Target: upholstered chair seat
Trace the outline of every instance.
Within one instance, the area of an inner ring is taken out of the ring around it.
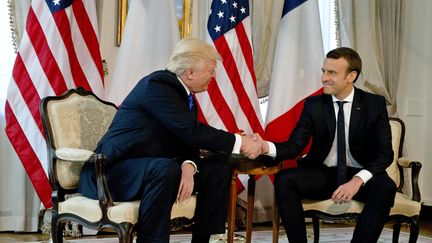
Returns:
[[[101,220],[102,216],[102,212],[98,200],[94,200],[80,195],[76,195],[68,199],[63,202],[59,203],[59,213],[63,214],[68,213],[76,215],[90,222],[96,222]],[[138,220],[138,212],[140,201],[123,202],[114,202],[114,206],[109,207],[107,213],[110,220],[117,223],[128,222],[132,224],[136,224]],[[183,202],[174,204],[172,209],[171,216],[172,219],[185,217],[184,218],[193,219],[196,202],[196,196],[192,196]]]

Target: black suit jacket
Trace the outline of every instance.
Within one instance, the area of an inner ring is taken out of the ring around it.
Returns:
[[[165,70],[155,72],[143,78],[127,96],[116,114],[108,131],[97,146],[96,152],[106,154],[108,158],[108,167],[124,159],[146,157],[157,157],[172,158],[181,161],[187,159],[196,160],[199,155],[199,149],[203,149],[230,154],[236,141],[234,135],[198,122],[197,117],[196,104],[191,112],[188,106],[188,95],[175,74]]]
[[[189,111],[188,94],[174,73],[166,71],[157,71],[143,78],[126,97],[116,114],[109,129],[98,144],[95,152],[107,155],[106,176],[111,195],[115,201],[124,201],[142,199],[141,194],[146,185],[144,182],[148,176],[147,163],[160,159],[167,158],[180,163],[187,159],[194,161],[200,170],[199,148],[226,154],[231,154],[235,141],[235,135],[214,128],[197,121],[197,105]],[[78,191],[85,196],[96,199],[97,193],[94,165],[86,163],[81,171]]]
[[[349,127],[349,137],[348,139],[350,151],[355,160],[360,163],[363,167],[374,175],[383,171],[390,165],[393,160],[393,153],[391,141],[391,132],[385,100],[382,96],[375,95],[356,88],[355,89]],[[299,155],[311,138],[312,140],[311,149],[305,158],[299,161],[299,166],[321,166],[331,148],[335,136],[336,122],[335,113],[331,95],[322,94],[317,96],[307,98],[300,118],[288,141],[283,143],[275,143],[277,154],[277,159],[292,159]]]

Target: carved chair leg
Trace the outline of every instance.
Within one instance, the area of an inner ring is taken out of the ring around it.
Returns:
[[[246,243],[250,243],[251,241],[252,234],[253,218],[254,205],[255,195],[255,180],[253,175],[249,175],[247,193],[247,211],[246,238]]]
[[[312,217],[313,226],[314,242],[315,243],[319,243],[320,231],[319,218],[315,217]]]
[[[134,236],[133,231],[133,225],[129,223],[123,223],[121,224],[121,228],[118,232],[119,238],[119,243],[132,243],[133,241]]]
[[[398,222],[393,225],[393,236],[392,241],[393,243],[397,243],[399,242],[399,238],[401,226],[401,224],[402,223]]]
[[[52,239],[53,243],[63,243],[63,232],[65,228],[65,223],[63,222],[58,222],[56,218],[55,220],[53,217],[51,224],[51,229]]]
[[[236,185],[237,173],[233,172],[232,174],[230,190],[230,194],[228,218],[228,223],[227,242],[229,243],[233,243],[234,233],[235,221],[237,192]]]
[[[63,243],[63,236],[64,226],[64,222],[59,222],[58,219],[58,214],[57,212],[53,210],[51,213],[51,236],[53,243]]]
[[[416,243],[418,238],[419,232],[419,226],[418,221],[417,219],[413,219],[410,223],[410,232],[409,243]]]
[[[273,235],[272,240],[273,238],[273,243],[278,243],[279,237],[279,227],[280,217],[277,205],[276,197],[274,195],[273,200]]]

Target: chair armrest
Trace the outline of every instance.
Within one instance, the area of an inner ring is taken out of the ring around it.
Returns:
[[[406,168],[411,168],[417,166],[417,163],[419,163],[421,168],[421,163],[417,161],[410,160],[410,159],[405,157],[401,157],[399,158],[398,159],[398,164],[403,167]]]
[[[99,204],[105,217],[107,216],[107,208],[114,205],[111,195],[110,195],[105,174],[105,170],[106,156],[103,154],[94,154],[90,159],[90,161],[95,163],[96,176],[98,195]]]
[[[106,156],[103,154],[96,154],[92,151],[87,150],[83,149],[73,148],[60,148],[55,151],[55,156],[59,159],[66,161],[73,162],[86,162],[95,163],[96,177],[99,204],[102,209],[106,214],[106,208],[114,205],[112,198],[109,192],[106,180],[105,173],[105,168]]]
[[[412,190],[412,200],[418,201],[418,203],[421,199],[420,191],[418,183],[418,179],[420,171],[422,167],[422,165],[420,162],[416,161],[409,160],[408,158],[402,157],[398,159],[398,165],[403,168],[401,168],[402,171],[404,167],[405,168],[411,168],[411,175],[410,175]],[[403,175],[403,172],[400,174]]]
[[[55,150],[55,154],[56,158],[66,161],[75,162],[85,162],[89,160],[90,158],[94,153],[93,151],[75,148],[62,148]]]

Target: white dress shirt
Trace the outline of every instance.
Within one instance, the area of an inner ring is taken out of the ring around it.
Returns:
[[[346,161],[348,166],[359,168],[363,168],[363,166],[356,161],[353,157],[350,151],[348,139],[350,118],[354,94],[354,88],[351,93],[343,100],[339,100],[334,96],[332,96],[336,120],[337,120],[337,115],[339,110],[339,106],[337,105],[336,101],[344,101],[346,102],[343,107],[344,111],[345,127],[345,137],[347,153],[347,157]],[[332,145],[328,155],[324,161],[324,164],[329,167],[337,167],[337,132],[336,130],[334,139]],[[372,178],[372,173],[365,169],[363,169],[355,175],[361,178],[364,184]],[[268,141],[269,149],[268,155],[272,157],[276,157],[276,149],[274,144]]]

